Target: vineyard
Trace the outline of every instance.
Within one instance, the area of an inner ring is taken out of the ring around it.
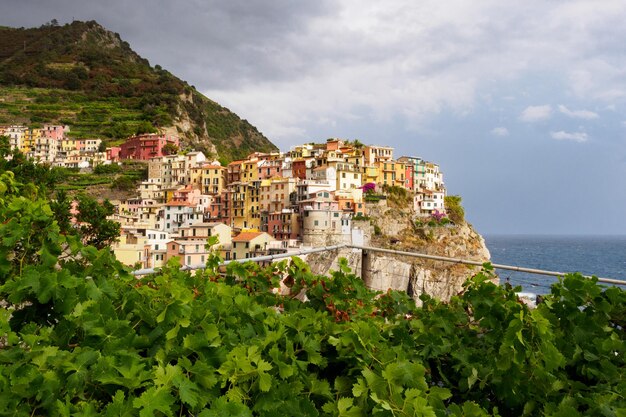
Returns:
[[[298,257],[262,268],[254,264],[231,264],[222,272],[217,255],[208,260],[206,269],[193,275],[171,263],[156,273],[138,280],[106,250],[84,245],[77,236],[62,232],[47,199],[35,185],[19,183],[9,171],[0,173],[0,389],[0,414],[22,416],[253,416],[518,416],[625,416],[626,294],[617,287],[604,288],[578,275],[569,275],[554,285],[542,304],[532,310],[518,300],[513,289],[497,286],[490,281],[493,272],[489,265],[466,282],[463,292],[446,303],[424,296],[421,309],[405,294],[400,292],[374,293],[343,264],[329,276],[314,276]]]

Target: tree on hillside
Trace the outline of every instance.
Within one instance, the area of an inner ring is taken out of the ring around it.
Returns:
[[[10,155],[11,151],[10,145],[10,141],[9,137],[0,135],[0,158],[4,158],[9,155]]]
[[[92,245],[99,249],[107,247],[114,243],[120,235],[120,224],[112,220],[108,220],[106,217],[113,214],[114,210],[114,206],[107,200],[101,203],[94,199],[86,195],[81,194],[77,198],[78,202],[76,218],[82,241],[87,245]]]
[[[445,196],[444,201],[445,206],[447,214],[451,221],[456,224],[460,224],[465,222],[464,215],[464,209],[461,204],[461,196],[452,195],[450,196]]]
[[[40,189],[44,191],[53,190],[57,184],[63,181],[67,174],[67,169],[59,167],[51,167],[47,165],[35,163],[18,149],[10,149],[9,138],[5,136],[0,136],[0,172],[9,171],[13,172],[17,178],[26,183],[33,183],[38,185]]]
[[[50,200],[50,207],[54,213],[54,217],[62,234],[76,234],[77,230],[72,227],[71,200],[64,190],[58,190],[54,199]]]
[[[173,155],[177,153],[179,149],[178,148],[177,146],[171,143],[167,143],[163,146],[162,151],[164,155]]]

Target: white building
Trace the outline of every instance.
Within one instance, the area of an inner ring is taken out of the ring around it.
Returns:
[[[201,211],[197,210],[195,206],[190,203],[184,202],[169,202],[162,207],[159,218],[159,229],[169,232],[175,232],[181,227],[190,226],[195,223],[202,221],[203,215]]]

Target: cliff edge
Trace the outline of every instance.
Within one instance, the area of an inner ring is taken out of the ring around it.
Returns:
[[[475,231],[471,225],[463,220],[456,223],[441,224],[418,217],[411,209],[395,207],[383,200],[374,204],[367,203],[368,220],[353,221],[353,227],[363,230],[364,246],[471,260],[481,262],[489,262],[490,254],[481,235]],[[389,289],[406,291],[420,304],[419,296],[424,293],[441,300],[447,301],[452,296],[462,291],[462,285],[479,267],[398,255],[391,255],[371,252],[364,263],[359,249],[346,249],[342,250],[311,255],[306,258],[314,273],[325,274],[337,267],[338,258],[345,257],[351,268],[362,277],[364,268],[368,271],[366,282],[370,288],[382,291]]]

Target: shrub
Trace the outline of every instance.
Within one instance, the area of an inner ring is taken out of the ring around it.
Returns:
[[[110,164],[106,165],[102,164],[104,165],[99,165],[94,168],[94,174],[100,175],[113,174],[117,173],[121,171],[121,167],[117,164]]]
[[[460,196],[453,195],[451,196],[445,196],[444,201],[445,205],[447,214],[451,221],[456,224],[460,224],[465,222],[464,215],[464,210],[461,204],[462,200]]]
[[[131,191],[135,189],[135,182],[129,177],[125,175],[123,175],[114,179],[111,185],[111,188],[114,189],[121,191]]]

